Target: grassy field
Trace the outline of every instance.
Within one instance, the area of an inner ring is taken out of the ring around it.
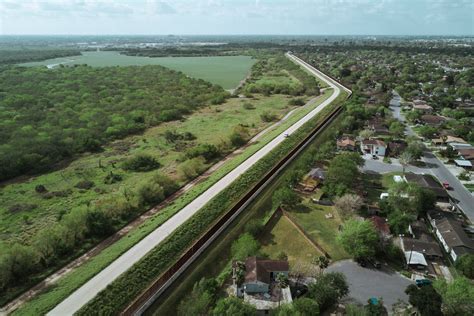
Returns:
[[[209,143],[218,145],[227,142],[230,134],[235,126],[242,124],[249,126],[251,133],[255,134],[272,123],[265,123],[260,118],[260,114],[270,110],[281,117],[294,107],[288,106],[288,98],[279,94],[273,96],[253,100],[231,99],[223,105],[212,106],[200,110],[183,121],[168,122],[148,130],[142,135],[132,136],[113,143],[106,147],[104,152],[96,154],[87,154],[71,163],[66,167],[60,170],[32,178],[27,181],[13,183],[2,188],[0,210],[0,247],[2,242],[19,241],[29,243],[37,231],[57,221],[60,216],[79,206],[88,204],[92,200],[118,194],[123,194],[124,190],[136,188],[139,183],[147,180],[154,172],[141,173],[125,172],[118,167],[121,161],[134,154],[145,153],[155,156],[164,167],[160,170],[176,179],[179,160],[183,155],[181,148],[176,148],[171,144],[167,143],[164,137],[164,131],[169,130],[184,132],[190,132],[198,138],[186,146],[191,146],[196,143]],[[43,184],[49,191],[67,191],[71,192],[65,197],[56,197],[49,199],[45,199],[39,194],[35,192],[35,186]],[[123,176],[123,181],[113,184],[104,184],[104,177],[112,171]],[[21,211],[11,211],[18,201],[28,201],[28,204],[35,205],[36,209]],[[87,190],[76,189],[74,185],[83,180],[87,180],[95,182],[95,189]],[[245,102],[250,102],[256,107],[252,110],[245,110],[241,104]],[[306,112],[304,107],[301,112]]]
[[[281,216],[269,223],[266,231],[260,240],[261,244],[261,251],[273,259],[277,259],[280,252],[283,252],[287,255],[290,266],[295,264],[297,262],[311,263],[313,259],[321,254],[295,227],[285,216]]]
[[[270,131],[266,134],[256,143],[246,148],[242,154],[228,161],[204,181],[199,183],[189,191],[182,195],[171,204],[149,219],[137,229],[132,230],[126,237],[121,239],[84,264],[68,275],[59,280],[55,285],[25,304],[22,308],[16,311],[14,315],[29,315],[33,313],[43,313],[49,310],[76,288],[85,282],[145,236],[158,227],[170,217],[195,198],[219,179],[237,166],[276,136],[310,111],[330,96],[333,92],[328,90],[325,94],[321,96],[318,102],[309,108],[303,107],[296,112],[286,121]]]
[[[342,223],[342,220],[332,206],[323,206],[314,204],[309,198],[305,198],[301,204],[289,210],[288,211],[309,236],[315,241],[326,251],[330,254],[331,260],[336,261],[350,257],[337,242],[336,239],[339,227]],[[328,214],[332,214],[333,218],[328,219],[324,216]]]
[[[154,58],[135,56],[128,56],[112,51],[105,51],[103,52],[83,52],[81,56],[75,56],[51,59],[39,62],[22,63],[21,66],[43,66],[65,64],[63,65],[86,64],[94,67],[117,66],[125,66],[160,65],[180,71],[192,77],[206,80],[212,83],[220,85],[225,89],[233,89],[245,78],[254,62],[250,56],[222,56],[200,57],[162,57]]]

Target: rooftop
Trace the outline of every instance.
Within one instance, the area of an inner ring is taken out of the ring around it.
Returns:
[[[280,272],[289,271],[289,266],[288,261],[284,260],[274,260],[262,259],[254,256],[246,259],[245,264],[246,267],[245,282],[254,282],[258,281],[269,284],[271,280],[270,275],[271,272]]]
[[[468,237],[467,233],[465,232],[461,222],[457,220],[450,218],[445,218],[436,221],[436,226],[439,232],[443,237],[448,246],[452,248],[457,247],[465,247],[474,250],[474,240]]]

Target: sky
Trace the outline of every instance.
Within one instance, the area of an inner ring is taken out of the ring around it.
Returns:
[[[36,34],[48,35],[53,34],[83,35],[118,34],[128,35],[135,34],[163,35],[170,34],[186,34],[190,35],[207,34],[275,34],[294,35],[298,34],[315,35],[474,35],[474,0],[173,0],[0,0],[0,35],[13,34],[17,35]]]

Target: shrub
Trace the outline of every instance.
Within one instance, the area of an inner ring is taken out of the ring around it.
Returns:
[[[160,163],[153,157],[150,155],[144,154],[140,154],[130,158],[123,163],[122,166],[123,169],[132,171],[141,172],[151,171],[160,167]]]
[[[92,181],[86,180],[84,180],[79,182],[74,186],[77,188],[87,190],[92,188],[93,186],[94,188],[95,183]]]
[[[301,106],[305,105],[305,102],[303,98],[292,98],[291,100],[290,98],[289,105],[297,106]]]
[[[197,146],[192,148],[187,151],[186,156],[189,158],[194,158],[200,156],[204,157],[207,161],[209,161],[220,156],[220,152],[218,148],[215,145],[211,144],[200,144]]]
[[[205,171],[207,167],[206,164],[205,159],[202,157],[194,157],[196,158],[189,159],[185,161],[178,167],[178,171],[181,175],[183,177],[186,179],[190,180],[195,178],[204,171]]]
[[[86,224],[89,235],[95,237],[104,237],[108,236],[114,232],[115,230],[113,226],[112,220],[102,212],[98,210],[94,210],[87,213],[86,220]]]
[[[269,112],[263,112],[260,116],[262,121],[265,122],[272,122],[277,120],[277,115],[273,113]]]
[[[111,170],[110,172],[104,179],[104,183],[107,184],[111,184],[122,181],[123,177],[121,175],[113,173]]]
[[[242,105],[244,109],[249,110],[255,109],[255,106],[249,102],[246,102]]]
[[[165,195],[163,187],[159,184],[154,182],[150,182],[142,185],[138,190],[139,204],[142,205],[153,205],[158,203],[164,200]]]

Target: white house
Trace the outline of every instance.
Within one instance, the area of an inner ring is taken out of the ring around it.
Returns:
[[[366,139],[368,140],[363,140],[361,143],[361,151],[366,154],[376,155],[382,157],[386,156],[385,155],[387,146],[384,141],[375,139]]]

